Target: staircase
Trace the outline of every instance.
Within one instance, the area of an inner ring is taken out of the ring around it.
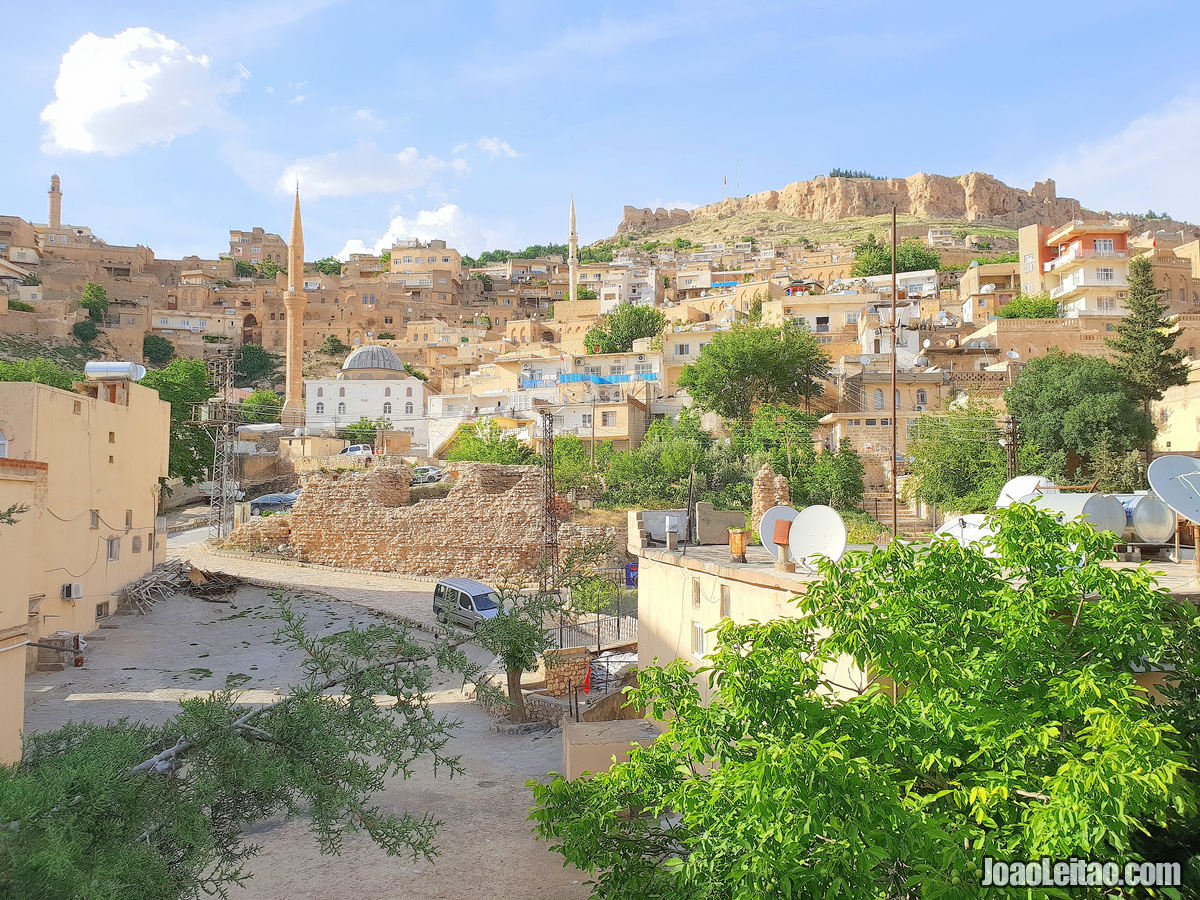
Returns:
[[[900,536],[912,539],[925,539],[935,530],[927,520],[920,518],[901,500],[898,506],[898,524]],[[863,496],[863,509],[890,530],[891,524],[892,494],[890,490],[866,490]]]

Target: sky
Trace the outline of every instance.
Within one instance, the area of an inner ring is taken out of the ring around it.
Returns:
[[[87,225],[110,243],[150,245],[161,258],[227,251],[229,229],[260,226],[287,236],[294,185],[300,182],[307,258],[386,248],[396,238],[445,238],[465,253],[566,240],[568,197],[574,193],[583,244],[613,234],[625,205],[693,207],[732,196],[773,189],[840,167],[897,177],[984,171],[1023,189],[1048,176],[1088,208],[1143,212],[1149,208],[1200,223],[1200,70],[1194,63],[1200,20],[1190,2],[1057,4],[1031,3],[759,2],[555,3],[524,0],[422,4],[352,0],[268,0],[195,4],[61,1],[20,5],[6,11],[8,87],[0,152],[0,212],[45,222],[49,175],[62,176],[64,223]]]

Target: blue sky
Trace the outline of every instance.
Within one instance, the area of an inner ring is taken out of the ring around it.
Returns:
[[[894,176],[982,170],[1023,188],[1046,176],[1091,208],[1143,211],[1149,207],[1200,222],[1200,72],[1193,61],[1200,25],[1193,3],[986,4],[838,2],[810,3],[556,3],[526,2],[414,4],[319,0],[158,4],[61,0],[50,7],[25,4],[6,11],[6,62],[10,74],[0,152],[0,211],[43,222],[49,174],[63,176],[65,221],[89,225],[110,243],[147,243],[162,257],[221,252],[230,227],[288,231],[290,184],[300,177],[309,258],[407,236],[446,237],[467,252],[565,239],[567,194],[576,196],[581,240],[588,242],[613,233],[623,206],[696,205],[719,200],[725,175],[731,194],[778,188],[838,166]]]

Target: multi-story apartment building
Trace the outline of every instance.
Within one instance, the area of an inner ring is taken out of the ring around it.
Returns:
[[[960,277],[958,292],[961,321],[966,324],[986,321],[1020,292],[1020,263],[973,264]]]
[[[1065,318],[1095,315],[1124,315],[1127,290],[1129,225],[1127,219],[1088,223],[1081,220],[1074,220],[1053,230],[1041,225],[1026,226],[1019,231],[1020,278],[1023,293],[1048,292],[1051,298],[1059,303]]]
[[[286,241],[277,234],[266,232],[262,227],[254,227],[249,231],[230,229],[229,252],[232,259],[245,261],[255,264],[268,261],[281,265],[286,265],[288,249]]]

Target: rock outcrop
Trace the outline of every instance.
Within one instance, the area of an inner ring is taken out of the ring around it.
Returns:
[[[885,179],[825,177],[791,183],[780,191],[767,191],[703,206],[693,210],[638,209],[627,205],[617,235],[672,228],[677,225],[757,211],[778,211],[803,220],[828,221],[887,214],[894,204],[900,213],[926,219],[957,219],[1017,227],[1033,223],[1058,224],[1086,214],[1077,200],[1057,197],[1053,180],[1035,183],[1030,190],[1014,188],[985,173],[973,172],[956,177],[919,173],[904,179]]]

